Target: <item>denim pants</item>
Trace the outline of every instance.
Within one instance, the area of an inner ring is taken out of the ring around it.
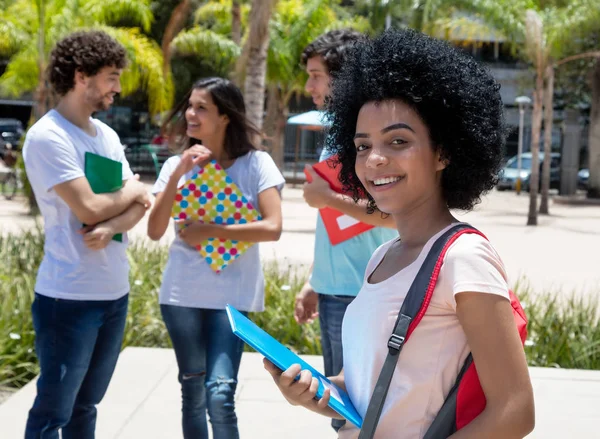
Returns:
[[[61,428],[63,439],[91,439],[95,438],[96,406],[102,399],[109,385],[121,348],[126,320],[128,295],[113,301],[81,301],[50,298],[36,293],[32,308],[33,324],[36,336],[35,347],[40,367],[40,374],[37,384],[37,395],[27,421],[25,439],[58,439]]]
[[[225,310],[204,309],[166,305],[161,305],[161,311],[174,348],[179,370],[178,378],[181,385],[182,395],[182,423],[184,439],[208,439],[207,412],[210,420],[214,439],[238,439],[239,435],[235,410],[234,399],[237,383],[237,376],[243,350],[243,341],[232,333],[228,318]]]
[[[347,307],[353,300],[355,296],[341,296],[322,294],[318,294],[319,317],[321,332],[321,342],[324,360],[324,368],[325,376],[334,376],[339,374],[343,367],[343,354],[341,332],[342,334],[342,322]],[[337,431],[345,424],[345,420],[332,419],[332,427]]]

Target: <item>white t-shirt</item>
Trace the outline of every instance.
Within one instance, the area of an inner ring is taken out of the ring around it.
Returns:
[[[469,352],[466,336],[457,317],[455,295],[461,292],[476,292],[499,295],[509,299],[506,271],[501,259],[486,239],[477,234],[463,234],[448,248],[428,310],[403,348],[389,390],[375,435],[375,439],[413,439],[422,438],[448,395]],[[387,344],[406,294],[433,243],[449,226],[430,239],[417,259],[407,267],[388,279],[376,284],[370,284],[367,280],[378,265],[394,241],[387,242],[375,252],[367,268],[363,288],[348,308],[343,321],[342,334],[345,383],[350,397],[360,415],[365,417],[368,404],[388,351]],[[349,422],[339,432],[340,439],[354,439],[358,437],[359,430]]]
[[[242,311],[262,311],[264,307],[264,278],[259,255],[259,245],[253,245],[221,272],[216,274],[196,249],[189,246],[176,235],[170,248],[168,260],[163,275],[159,298],[161,304],[210,309],[224,309],[227,303]],[[269,154],[261,151],[253,151],[237,159],[226,171],[229,176],[248,200],[258,210],[258,194],[272,187],[282,190],[285,180]],[[163,192],[171,175],[181,160],[181,156],[173,156],[166,161],[152,190],[154,194]],[[183,185],[198,170],[194,169],[180,179],[178,186]]]
[[[53,189],[56,185],[85,176],[84,171],[84,156],[87,151],[121,162],[123,166],[123,180],[131,178],[132,174],[118,136],[110,127],[95,119],[90,119],[96,128],[97,135],[92,137],[54,110],[50,111],[33,125],[27,134],[23,149],[23,154],[27,175],[32,187],[44,221],[45,238],[44,255],[37,277],[35,292],[50,297],[74,300],[116,300],[129,292],[129,266],[126,254],[127,240],[124,234],[123,244],[112,240],[105,249],[96,251],[88,249],[78,231],[82,227],[82,223]]]

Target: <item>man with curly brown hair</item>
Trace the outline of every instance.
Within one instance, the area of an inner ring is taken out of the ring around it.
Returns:
[[[60,99],[57,106],[41,118],[27,133],[23,150],[26,171],[44,220],[45,237],[44,256],[38,272],[32,311],[40,371],[35,402],[29,414],[25,435],[26,439],[58,439],[60,429],[63,439],[91,439],[95,436],[96,406],[104,396],[113,373],[121,347],[126,319],[129,287],[126,233],[142,218],[150,202],[148,193],[131,171],[118,136],[110,127],[91,117],[94,112],[109,109],[116,94],[121,91],[120,75],[127,62],[124,48],[103,31],[75,32],[57,43],[52,52],[48,68],[48,79]],[[123,188],[114,193],[94,194],[84,172],[86,153],[91,153],[122,163]],[[112,239],[115,234],[123,234],[122,243]]]

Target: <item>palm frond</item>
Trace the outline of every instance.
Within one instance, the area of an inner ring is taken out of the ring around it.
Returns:
[[[0,0],[0,11],[3,11],[9,8],[15,0]]]
[[[526,11],[525,20],[526,29],[525,34],[525,51],[528,57],[538,71],[544,71],[548,57],[548,48],[546,42],[546,38],[544,30],[544,24],[540,15],[534,10],[531,9]]]
[[[56,2],[53,9],[49,15],[46,34],[46,44],[48,52],[53,47],[55,43],[68,34],[72,32],[76,29],[84,25],[84,21],[81,15],[81,11],[83,0],[63,0],[60,2]]]
[[[205,3],[202,5],[195,11],[194,16],[195,24],[202,24],[202,22],[208,19],[221,19],[221,21],[226,21],[228,14],[230,17],[232,5],[232,0],[214,0]]]
[[[179,33],[172,43],[171,46],[175,54],[187,56],[194,55],[216,60],[232,65],[235,60],[240,56],[241,48],[232,41],[224,36],[197,26],[189,30]]]
[[[19,97],[24,93],[34,91],[38,85],[39,77],[39,69],[37,63],[37,48],[33,44],[11,57],[4,74],[0,78],[0,91],[5,95],[15,97]]]
[[[174,95],[174,89],[171,76],[165,77],[163,71],[163,62],[161,50],[157,44],[134,28],[133,29],[106,27],[101,28],[112,36],[124,46],[128,54],[129,64],[122,76],[122,92],[124,96],[131,94],[140,89],[144,90],[148,96],[150,114],[156,114],[171,108]]]
[[[481,19],[474,18],[473,16],[459,16],[455,15],[448,18],[441,18],[436,20],[430,31],[432,35],[438,38],[454,41],[460,43],[477,44],[483,41],[504,41],[507,39],[505,35],[497,30],[492,26]]]
[[[370,24],[367,18],[363,17],[356,16],[354,17],[346,18],[341,20],[337,20],[328,24],[328,26],[322,32],[326,32],[337,29],[341,29],[350,28],[365,34],[369,33],[372,29]]]
[[[289,83],[293,88],[293,82],[304,81],[303,72],[299,64],[300,57],[303,49],[312,41],[325,31],[328,26],[335,22],[337,17],[330,6],[331,0],[312,0],[305,2],[298,0],[279,1],[270,25],[270,45],[267,60],[267,78],[270,82],[277,81],[284,83]]]
[[[210,1],[200,6],[194,13],[194,24],[203,26],[223,35],[227,35],[231,30],[231,18],[232,0],[217,0],[215,1]]]
[[[290,29],[290,35],[288,35],[289,44],[293,47],[299,47],[300,51],[320,34],[323,29],[329,24],[336,20],[335,12],[330,7],[331,0],[313,0],[308,2],[304,2],[304,9],[300,16],[295,19]]]
[[[455,7],[459,10],[473,15],[473,17],[480,19],[495,29],[501,32],[509,39],[519,41],[523,41],[525,33],[525,27],[524,14],[527,9],[536,9],[536,1],[530,0],[456,0]]]
[[[594,32],[597,28],[600,21],[600,0],[571,0],[567,7],[559,8],[548,8],[543,11],[542,19],[544,20],[546,34],[550,48],[551,54],[554,58],[562,58],[568,50],[569,43],[578,38],[585,38],[590,32]]]
[[[38,19],[37,7],[29,0],[14,0],[6,10],[0,12],[0,17],[13,23],[22,31],[27,32],[31,34],[36,32],[39,24]]]
[[[149,32],[154,19],[150,4],[150,0],[86,0],[83,12],[98,24],[113,26],[124,22],[141,27],[145,32]]]
[[[194,12],[194,24],[198,25],[224,35],[229,35],[231,32],[232,17],[231,13],[232,9],[232,0],[213,0],[202,5]],[[247,3],[240,4],[240,17],[242,30],[247,27],[251,6]]]
[[[0,57],[9,58],[30,43],[31,39],[31,36],[9,17],[6,18],[0,17],[0,35],[3,35],[0,39]]]

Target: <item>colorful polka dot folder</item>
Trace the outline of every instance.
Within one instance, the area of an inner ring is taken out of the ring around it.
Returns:
[[[188,219],[197,220],[205,223],[229,225],[236,224],[242,224],[261,220],[259,213],[243,194],[221,166],[214,159],[190,178],[177,192],[172,212],[173,219],[184,220]],[[215,272],[219,273],[255,243],[210,238],[197,247],[201,255]]]

